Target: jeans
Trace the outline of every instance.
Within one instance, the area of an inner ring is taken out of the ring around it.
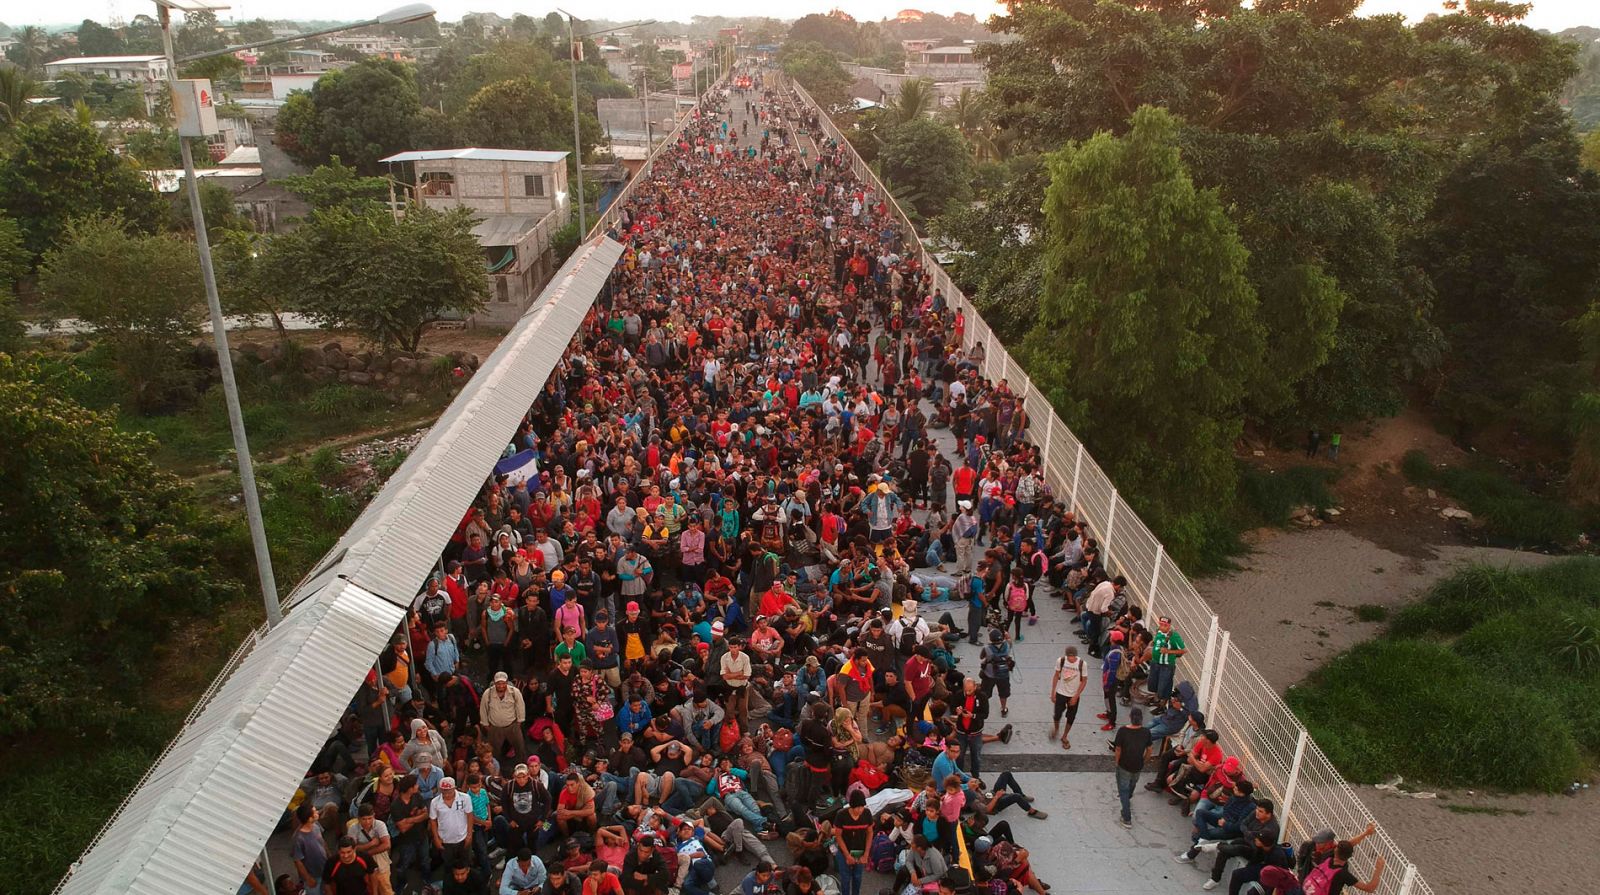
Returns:
[[[1175,665],[1168,664],[1164,665],[1152,662],[1149,667],[1149,676],[1148,685],[1150,690],[1157,697],[1159,706],[1165,706],[1169,699],[1174,685],[1174,679]]]
[[[1222,834],[1215,828],[1215,823],[1222,818],[1224,810],[1207,799],[1202,799],[1195,807],[1192,813],[1192,828],[1191,840],[1197,843],[1203,839],[1210,839],[1223,838]]]
[[[976,605],[969,599],[968,604],[967,629],[967,638],[970,644],[979,644],[978,636],[986,614],[986,606]]]
[[[998,776],[991,789],[991,793],[1002,796],[990,813],[995,816],[1011,805],[1018,805],[1025,811],[1032,811],[1031,799],[1023,792],[1010,771],[1005,771]]]
[[[865,864],[859,863],[847,863],[844,854],[835,852],[835,863],[839,878],[840,886],[840,895],[860,895],[864,876]]]
[[[804,756],[804,747],[797,744],[790,749],[787,753],[775,751],[770,754],[768,760],[781,786],[786,783],[786,770],[791,764],[802,760]]]
[[[966,733],[957,731],[956,736],[962,747],[962,761],[966,763],[966,770],[973,776],[981,776],[981,756],[983,744],[983,736],[981,732]]]
[[[418,836],[409,841],[392,840],[392,882],[398,892],[413,891],[410,882],[410,871],[414,868],[418,871],[423,885],[428,883],[432,864],[431,844],[425,836]]]
[[[766,820],[760,811],[753,797],[748,791],[741,790],[733,793],[725,793],[720,796],[730,812],[742,819],[759,835],[764,831]]]
[[[1121,817],[1124,822],[1131,822],[1131,800],[1139,779],[1139,772],[1131,772],[1124,769],[1119,766],[1116,770],[1116,782],[1121,808]]]

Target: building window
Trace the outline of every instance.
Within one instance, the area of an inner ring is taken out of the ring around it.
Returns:
[[[542,197],[546,195],[545,188],[544,175],[524,175],[524,192],[525,196],[534,197]]]
[[[496,292],[496,298],[498,302],[504,303],[509,301],[509,293],[508,278],[504,276],[495,276]]]
[[[426,197],[449,197],[453,195],[454,176],[448,172],[423,172],[420,176],[421,194]]]

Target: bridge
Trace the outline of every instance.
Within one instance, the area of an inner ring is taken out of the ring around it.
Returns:
[[[285,601],[285,621],[248,637],[195,707],[178,735],[60,884],[60,893],[232,893],[263,853],[277,873],[286,869],[267,844],[295,790],[440,561],[440,554],[570,347],[594,336],[596,300],[626,303],[631,295],[611,289],[628,245],[643,241],[620,222],[671,192],[694,187],[681,162],[705,127],[699,106],[671,134],[351,528]],[[1026,439],[1038,448],[1049,487],[1095,531],[1109,571],[1126,576],[1129,595],[1147,614],[1168,616],[1189,644],[1175,677],[1195,683],[1200,704],[1229,754],[1240,756],[1250,779],[1277,803],[1286,841],[1299,843],[1325,827],[1350,837],[1373,818],[1270,686],[1262,679],[1193,587],[947,274],[920,246],[907,216],[801,86],[783,85],[786,100],[800,117],[815,117],[823,132],[801,139],[808,166],[823,152],[839,151],[859,184],[888,206],[891,226],[961,322],[951,331],[986,380],[1006,383],[1027,413]],[[1050,672],[1062,646],[1076,641],[1061,611],[1042,606],[1044,618],[1020,646],[1013,740],[985,748],[985,771],[1011,769],[1052,818],[1018,823],[1021,844],[1031,846],[1041,875],[1066,891],[1159,893],[1185,891],[1202,878],[1169,858],[1185,842],[1188,823],[1146,794],[1136,801],[1135,829],[1119,829],[1105,742],[1087,710],[1067,751],[1049,735],[1046,701]],[[1381,828],[1358,852],[1354,867],[1364,879],[1380,854],[1390,867],[1378,890],[1386,895],[1430,895],[1431,889]],[[789,235],[815,240],[820,222],[802,213],[777,217]],[[716,215],[719,196],[700,194],[695,210]],[[747,120],[737,97],[730,105],[734,131]],[[949,454],[952,438],[942,433],[935,440]]]

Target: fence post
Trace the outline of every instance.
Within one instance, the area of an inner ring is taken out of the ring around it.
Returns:
[[[1071,508],[1075,511],[1078,506],[1076,500],[1080,477],[1082,462],[1084,454],[1084,445],[1080,442],[1077,449],[1071,488],[1071,492],[1069,497]]]
[[[1053,434],[1056,418],[1053,413],[1045,419],[1047,419],[1042,457],[1046,473],[1048,472],[1051,455],[1053,439]]]
[[[1417,870],[1414,864],[1408,863],[1402,878],[1399,890],[1397,895],[1411,895],[1415,885],[1417,877]]]
[[[1155,617],[1156,595],[1159,583],[1162,564],[1165,556],[1164,551],[1164,544],[1158,543],[1154,565],[1149,586],[1148,597],[1146,605],[1145,617],[1146,621]]]
[[[1103,537],[1104,541],[1103,547],[1104,559],[1103,567],[1110,572],[1113,568],[1113,535],[1116,517],[1116,513],[1119,497],[1117,490],[1113,485],[1111,495],[1106,525]]]
[[[1202,663],[1200,686],[1197,696],[1201,702],[1201,709],[1209,713],[1210,709],[1209,700],[1219,625],[1219,618],[1214,613],[1212,616]]]
[[[1221,683],[1225,671],[1231,635],[1229,631],[1223,630],[1221,634],[1221,641],[1219,645],[1210,687],[1210,694],[1204,710],[1211,718],[1215,718],[1218,711],[1217,702],[1220,696]],[[1212,726],[1217,726],[1213,719]]]
[[[1304,755],[1309,739],[1309,735],[1306,729],[1302,727],[1299,732],[1296,746],[1283,799],[1280,825],[1281,841],[1292,842],[1289,830],[1293,805]]]

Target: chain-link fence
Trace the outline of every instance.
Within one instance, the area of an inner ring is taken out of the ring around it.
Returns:
[[[1175,679],[1194,681],[1210,725],[1219,730],[1224,750],[1241,758],[1250,779],[1276,802],[1285,840],[1297,845],[1324,828],[1344,839],[1358,834],[1374,818],[1275,691],[1254,669],[1218,622],[1218,618],[1132,509],[1123,502],[1110,480],[1027,377],[964,294],[918,241],[913,251],[961,322],[964,348],[982,347],[981,373],[993,381],[1004,379],[1023,399],[1030,440],[1041,447],[1045,476],[1050,486],[1094,532],[1100,542],[1107,570],[1127,577],[1131,599],[1146,610],[1146,617],[1167,616],[1188,647],[1178,663]],[[1352,869],[1365,878],[1380,855],[1388,868],[1375,892],[1385,895],[1431,895],[1431,889],[1381,826],[1356,854]],[[915,241],[911,219],[802,86],[795,84],[802,103],[817,112],[822,130],[850,154],[854,175],[877,191],[891,207],[903,233]]]

